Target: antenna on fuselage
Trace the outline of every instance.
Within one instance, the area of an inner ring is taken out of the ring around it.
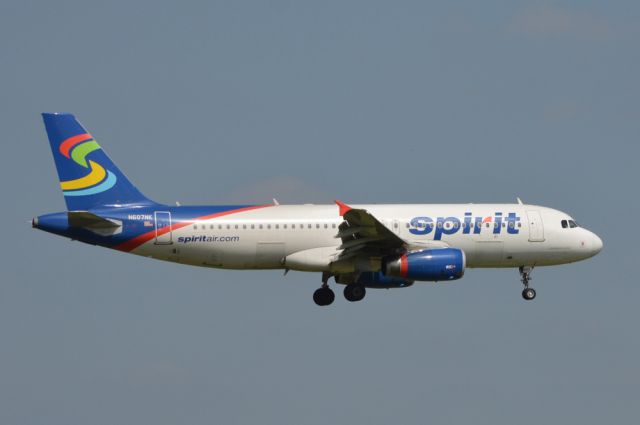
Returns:
[[[522,200],[518,197],[517,196],[517,201],[519,205],[523,205],[523,204]]]

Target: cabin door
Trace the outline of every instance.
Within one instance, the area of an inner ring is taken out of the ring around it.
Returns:
[[[156,211],[154,212],[155,226],[155,244],[160,245],[165,245],[172,244],[172,233],[171,212],[166,212]]]
[[[541,242],[545,240],[543,222],[539,211],[527,211],[526,213],[528,218],[529,236],[529,242]]]

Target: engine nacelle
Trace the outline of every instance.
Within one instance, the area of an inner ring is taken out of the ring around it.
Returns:
[[[455,280],[461,278],[464,274],[466,263],[466,258],[463,250],[452,248],[444,248],[440,249],[432,249],[407,253],[396,259],[383,263],[383,272],[385,276],[420,281],[442,281]]]

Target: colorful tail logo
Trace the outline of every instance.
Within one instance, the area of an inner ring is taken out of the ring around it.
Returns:
[[[116,175],[99,164],[90,160],[87,162],[86,157],[89,153],[101,149],[100,147],[90,134],[84,133],[69,138],[63,141],[59,148],[60,153],[66,157],[72,159],[78,164],[90,170],[87,175],[78,179],[60,182],[64,196],[81,196],[98,194],[111,188],[115,185],[117,180]]]

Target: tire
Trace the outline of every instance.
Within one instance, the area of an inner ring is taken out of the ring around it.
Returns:
[[[522,292],[522,296],[525,300],[529,301],[535,299],[536,295],[536,291],[532,288],[525,288]]]
[[[344,296],[348,301],[352,302],[356,302],[361,300],[365,297],[366,293],[366,289],[363,285],[357,284],[350,284],[345,287],[344,292]]]
[[[335,298],[334,292],[329,288],[319,288],[314,292],[313,297],[314,302],[319,306],[326,306],[332,304]]]
[[[326,291],[326,301],[327,301],[326,305],[330,305],[334,302],[335,298],[335,294],[334,291],[327,287],[323,289]]]

